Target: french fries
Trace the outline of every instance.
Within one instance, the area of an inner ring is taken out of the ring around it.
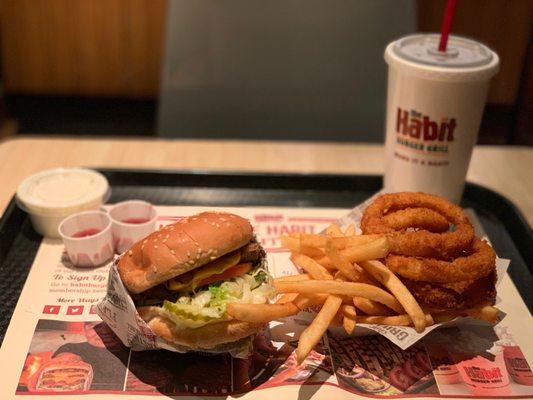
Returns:
[[[342,237],[343,235],[343,234],[339,226],[335,224],[331,224],[326,230],[326,235],[336,237],[338,236]]]
[[[491,323],[495,323],[497,322],[499,310],[497,308],[490,305],[486,305],[478,308],[469,309],[465,310],[465,314],[471,317],[487,321]]]
[[[325,268],[313,259],[305,255],[301,254],[293,254],[291,257],[291,261],[297,266],[303,269],[308,275],[314,279],[318,279],[327,280],[327,279],[332,280],[333,278],[326,268]]]
[[[361,273],[358,282],[363,283],[367,283],[372,285],[379,286],[380,284],[371,276],[364,270],[361,269]],[[340,280],[349,280],[342,273],[341,271],[337,271],[334,276],[336,280],[338,277],[345,278]],[[354,267],[356,267],[360,268],[359,266],[354,263]]]
[[[348,305],[343,305],[345,304],[341,305],[340,310],[344,317],[355,319],[357,318],[357,313],[354,306]]]
[[[349,318],[345,316],[343,318],[343,327],[348,335],[351,335],[354,331],[356,327],[356,319],[354,318]]]
[[[417,332],[422,332],[426,326],[426,321],[424,313],[422,309],[414,297],[396,275],[395,275],[384,265],[379,261],[374,260],[370,261],[360,261],[361,266],[390,291],[398,300],[412,320],[415,328]]]
[[[329,258],[343,275],[349,280],[354,281],[360,281],[361,272],[360,268],[356,269],[354,265],[347,260],[335,249],[329,240],[326,245],[326,253]]]
[[[300,250],[300,243],[299,238],[297,238],[289,236],[282,236],[280,239],[282,246],[288,249],[292,252],[299,252]]]
[[[350,335],[354,332],[356,325],[356,321],[357,315],[355,307],[351,305],[346,305],[342,304],[340,310],[343,316],[343,327],[348,335]]]
[[[296,359],[298,364],[302,363],[310,352],[320,340],[334,318],[342,302],[342,298],[338,296],[328,296],[321,309],[309,326],[304,330],[300,336],[298,346],[296,350]]]
[[[296,351],[297,363],[303,362],[309,353],[319,342],[330,325],[342,326],[347,334],[351,335],[359,323],[398,326],[412,326],[419,332],[438,321],[447,321],[460,315],[469,316],[493,322],[497,319],[498,310],[490,305],[486,305],[453,313],[434,311],[424,311],[407,288],[397,276],[378,260],[387,257],[389,250],[388,238],[383,235],[356,235],[356,225],[349,225],[344,231],[334,223],[326,229],[325,234],[294,233],[281,238],[283,246],[291,251],[291,262],[304,272],[297,275],[273,279],[276,292],[283,295],[272,305],[260,305],[232,304],[228,305],[228,314],[233,318],[251,322],[263,322],[282,317],[293,315],[302,310],[320,308],[312,323],[301,333]]]
[[[274,282],[274,287],[278,293],[294,293],[294,292],[307,294],[320,293],[325,293],[339,295],[347,295],[351,297],[356,296],[375,300],[383,304],[399,313],[404,313],[404,309],[395,297],[382,289],[375,286],[363,283],[347,282],[324,280],[308,280],[310,281],[292,282]]]
[[[322,248],[325,246],[326,238],[325,236],[313,234],[300,234],[300,245],[303,246],[307,246],[311,247]]]
[[[284,276],[280,277],[274,279],[274,282],[291,282],[309,280],[312,278],[307,274],[305,273],[301,274],[288,276]]]
[[[293,302],[300,310],[304,310],[313,307],[318,306],[322,306],[326,300],[328,296],[327,294],[318,294],[308,295],[298,294]]]
[[[392,314],[392,310],[389,309],[385,306],[375,301],[360,297],[354,296],[352,300],[355,307],[363,312],[368,315],[386,316]]]
[[[314,257],[313,259],[316,261],[321,265],[329,270],[334,270],[338,269],[336,267],[326,255],[324,256]]]
[[[350,247],[342,251],[343,256],[350,262],[358,262],[368,260],[374,260],[378,259],[383,258],[387,255],[389,251],[389,246],[387,237],[381,237],[363,245]]]
[[[327,242],[332,242],[337,249],[342,249],[353,246],[358,246],[372,242],[378,239],[383,239],[384,235],[360,235],[344,236],[339,228],[340,234],[321,235],[315,234],[297,234],[293,236],[284,236],[282,242],[284,246],[294,252],[299,252],[300,246],[311,247],[318,249],[322,249],[326,246]]]
[[[292,303],[298,296],[298,294],[296,293],[284,293],[276,302],[276,304],[281,304]]]
[[[296,353],[298,363],[300,363],[306,358],[308,354],[320,340],[330,324],[336,316],[337,312],[343,301],[343,296],[328,295],[320,311],[317,316],[301,335],[299,340],[299,344]],[[301,254],[294,254],[291,258],[294,264],[305,270],[313,279],[326,281],[333,280],[333,276],[328,271],[328,270],[319,264],[313,259]]]
[[[258,304],[236,303],[231,303],[227,305],[226,311],[229,316],[238,320],[255,323],[268,322],[279,318],[291,316],[296,314],[301,310],[291,302],[290,303],[280,304]]]
[[[344,236],[353,236],[357,233],[356,232],[355,224],[350,224],[346,229],[344,233]]]
[[[325,254],[323,250],[319,248],[300,244],[299,251],[302,254],[306,255],[310,257],[315,257],[319,258],[325,256]]]
[[[335,248],[339,249],[343,249],[349,247],[360,246],[374,241],[380,239],[384,237],[383,235],[353,235],[355,236],[350,236],[332,237],[327,239],[327,241],[331,242]]]

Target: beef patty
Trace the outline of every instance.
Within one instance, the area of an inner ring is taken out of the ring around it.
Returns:
[[[179,292],[168,289],[165,282],[139,294],[130,294],[132,298],[137,306],[142,306],[159,305],[165,300],[175,302],[181,294]],[[254,237],[253,240],[238,250],[241,254],[240,262],[250,262],[255,267],[266,255],[266,253],[259,243],[257,243]],[[183,276],[189,274],[190,279],[200,268],[192,270],[182,275]]]

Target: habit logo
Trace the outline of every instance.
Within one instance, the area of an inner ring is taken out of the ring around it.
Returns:
[[[405,136],[426,141],[450,142],[454,141],[454,132],[457,125],[455,118],[442,118],[440,123],[437,122],[430,119],[430,117],[414,110],[409,111],[398,108],[397,111],[396,128],[396,132]]]
[[[478,367],[464,367],[464,370],[469,377],[475,382],[487,383],[490,382],[502,382],[503,377],[501,372],[499,368],[490,368],[490,369]]]

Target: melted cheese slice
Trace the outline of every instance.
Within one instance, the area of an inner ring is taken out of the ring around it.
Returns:
[[[167,288],[174,291],[181,291],[186,289],[191,290],[195,290],[199,283],[210,276],[220,274],[233,267],[238,264],[241,258],[241,254],[238,252],[233,252],[223,256],[209,263],[198,269],[190,279],[184,282],[178,279],[179,277],[167,281]]]

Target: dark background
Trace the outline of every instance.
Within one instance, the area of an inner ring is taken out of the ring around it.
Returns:
[[[0,79],[0,138],[25,133],[40,134],[155,136],[159,92],[164,51],[166,17],[168,13],[168,0],[1,0],[0,11],[1,74]],[[533,60],[531,38],[532,2],[527,0],[459,0],[452,33],[471,37],[487,44],[501,56],[501,69],[492,82],[480,132],[479,144],[533,144]],[[438,32],[446,0],[416,0],[415,4],[417,17],[417,29],[421,32]]]

